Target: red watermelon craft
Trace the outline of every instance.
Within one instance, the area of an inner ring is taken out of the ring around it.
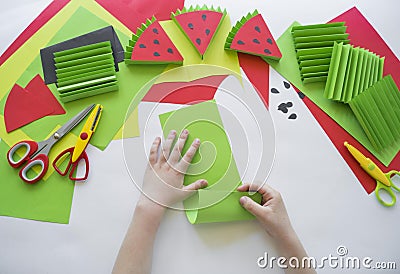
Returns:
[[[171,18],[183,32],[201,56],[202,59],[209,45],[222,22],[226,14],[226,10],[221,10],[221,8],[214,9],[213,7],[209,8],[205,5],[202,7],[199,6],[187,8],[185,7],[181,10],[178,9],[176,12],[171,14]]]
[[[226,49],[233,50],[263,57],[267,59],[279,60],[282,56],[280,51],[261,14],[260,15],[256,9],[253,13],[249,13],[236,23],[229,34],[226,41],[225,46]]]
[[[133,34],[128,46],[126,47],[125,58],[125,64],[141,64],[145,63],[150,64],[164,64],[168,63],[181,64],[183,63],[183,58],[156,18],[154,16],[151,20],[149,19],[138,28],[136,34]]]

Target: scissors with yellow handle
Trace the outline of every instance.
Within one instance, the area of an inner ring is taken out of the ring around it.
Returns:
[[[383,205],[389,207],[393,206],[396,202],[396,197],[392,189],[397,190],[395,191],[400,192],[400,188],[393,183],[392,178],[394,176],[399,176],[400,172],[393,170],[387,173],[385,173],[370,159],[365,156],[357,149],[351,145],[347,142],[343,143],[347,148],[352,156],[357,160],[362,168],[372,177],[377,181],[377,185],[375,189],[375,194],[379,202]],[[385,192],[391,197],[391,201],[387,202],[380,196],[381,190]]]

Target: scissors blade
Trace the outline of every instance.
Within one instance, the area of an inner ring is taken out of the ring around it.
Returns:
[[[66,134],[69,132],[83,120],[92,110],[95,106],[95,104],[90,105],[90,106],[83,110],[71,119],[66,123],[59,129],[58,129],[54,135],[58,134],[58,139],[60,139]]]

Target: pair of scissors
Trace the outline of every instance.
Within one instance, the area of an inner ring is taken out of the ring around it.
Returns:
[[[27,183],[33,184],[40,180],[47,172],[49,164],[48,154],[53,146],[57,142],[81,122],[91,111],[96,106],[93,104],[83,110],[71,119],[47,139],[43,141],[38,142],[27,140],[21,141],[17,143],[12,147],[10,149],[7,154],[7,158],[10,165],[14,168],[22,167],[19,173],[20,178]],[[28,176],[28,172],[32,171],[33,173],[36,166],[39,166],[38,173],[32,177]],[[18,154],[25,149],[25,154],[18,158]]]
[[[89,162],[87,154],[85,150],[90,141],[91,138],[96,129],[100,119],[103,107],[101,104],[97,104],[88,118],[81,131],[78,138],[77,142],[74,147],[71,147],[65,150],[58,155],[53,162],[53,167],[60,175],[65,176],[70,171],[69,175],[69,179],[76,181],[82,181],[87,179],[89,172]],[[78,177],[75,175],[78,164],[83,161],[85,165],[85,175],[82,177]],[[61,168],[61,163],[64,161],[59,161],[68,158],[68,162],[65,168]]]
[[[346,141],[344,144],[352,155],[366,172],[377,181],[377,185],[375,189],[375,194],[379,202],[383,205],[389,207],[393,206],[396,202],[396,198],[393,189],[400,193],[400,188],[392,182],[392,176],[399,176],[400,172],[395,170],[389,171],[388,173],[384,173],[373,161],[365,156],[357,149],[351,145]],[[381,191],[385,192],[391,197],[391,201],[387,202],[379,195]]]

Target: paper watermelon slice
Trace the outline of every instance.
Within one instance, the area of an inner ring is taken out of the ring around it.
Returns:
[[[145,63],[152,64],[164,64],[168,63],[181,64],[183,63],[183,58],[180,53],[159,23],[159,22],[154,16],[151,20],[149,19],[138,28],[136,34],[133,34],[128,46],[126,47],[125,58],[125,64],[141,64]]]
[[[282,55],[268,27],[261,14],[260,15],[256,9],[253,13],[249,13],[236,23],[229,34],[226,41],[225,46],[226,49],[233,50],[249,54],[260,56],[269,59],[279,60],[282,56]]]
[[[226,10],[221,10],[221,8],[214,9],[213,7],[209,8],[205,5],[202,7],[198,6],[194,7],[179,9],[174,13],[171,14],[171,18],[178,26],[183,32],[201,56],[202,59],[209,45],[222,22],[226,14]]]

